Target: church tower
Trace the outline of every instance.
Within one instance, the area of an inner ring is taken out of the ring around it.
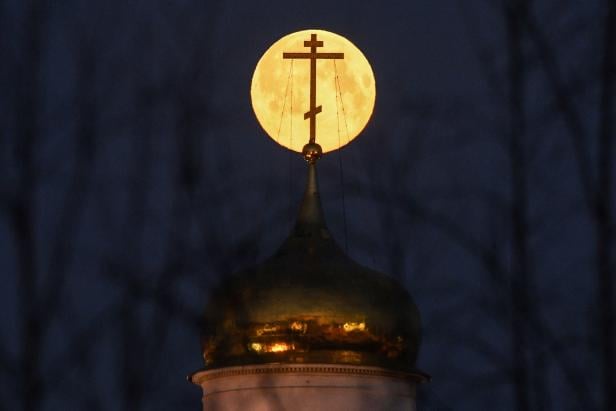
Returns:
[[[190,380],[203,388],[203,411],[226,410],[415,410],[416,385],[427,380],[428,376],[415,368],[421,338],[419,313],[409,293],[391,277],[362,266],[349,258],[336,243],[327,229],[319,197],[317,174],[317,163],[324,150],[315,138],[321,135],[315,118],[323,109],[316,105],[316,59],[346,59],[354,50],[347,46],[343,52],[319,53],[315,50],[335,35],[321,30],[307,30],[287,36],[307,37],[303,44],[311,49],[308,53],[286,52],[279,59],[310,59],[309,111],[303,114],[310,136],[302,151],[307,167],[306,189],[294,229],[276,253],[262,264],[227,277],[211,294],[206,310],[202,338],[202,352],[206,368],[191,375]],[[344,95],[336,85],[336,102]],[[253,106],[262,125],[254,100]]]

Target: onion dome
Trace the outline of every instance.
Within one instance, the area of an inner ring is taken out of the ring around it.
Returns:
[[[233,366],[275,363],[308,364],[312,363],[375,366],[406,373],[422,382],[427,376],[414,368],[421,339],[419,312],[408,292],[391,277],[365,267],[351,260],[334,241],[325,224],[318,191],[315,159],[309,161],[307,186],[296,224],[290,235],[276,253],[262,264],[225,278],[211,295],[206,309],[202,334],[202,352],[207,370]]]

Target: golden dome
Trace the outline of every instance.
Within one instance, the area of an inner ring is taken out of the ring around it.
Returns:
[[[317,363],[377,366],[405,372],[421,381],[426,376],[414,368],[420,342],[420,319],[418,310],[408,292],[392,278],[362,266],[353,261],[339,248],[330,235],[324,222],[317,188],[316,164],[309,164],[308,182],[303,202],[295,228],[278,252],[262,264],[224,279],[212,294],[206,309],[202,341],[202,347],[206,370],[230,366],[270,363]]]

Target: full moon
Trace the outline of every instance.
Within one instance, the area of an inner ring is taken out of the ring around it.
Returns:
[[[322,148],[324,153],[338,149],[349,143],[364,129],[372,114],[375,101],[375,78],[368,60],[356,46],[344,37],[324,30],[303,30],[284,36],[273,44],[263,55],[257,64],[252,78],[251,89],[252,107],[261,126],[270,137],[279,144],[291,150],[301,153],[303,146],[309,142],[310,130],[310,119],[304,115],[310,110],[310,58],[283,58],[283,53],[310,53],[310,47],[305,45],[314,34],[323,45],[316,48],[316,53],[343,53],[343,58],[316,58],[316,106],[322,106],[321,111],[316,115],[315,140]]]

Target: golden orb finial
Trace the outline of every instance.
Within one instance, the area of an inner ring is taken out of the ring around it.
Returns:
[[[320,145],[312,142],[305,145],[302,150],[303,155],[305,160],[310,164],[315,164],[318,159],[322,156],[322,149]]]

